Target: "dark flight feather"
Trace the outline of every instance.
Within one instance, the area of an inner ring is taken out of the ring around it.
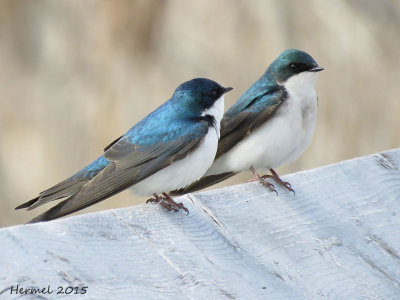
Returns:
[[[104,152],[108,150],[110,148],[116,143],[123,137],[123,135],[119,137],[112,142],[107,146],[104,148]]]
[[[200,143],[204,138],[204,134],[198,134],[191,136],[182,136],[177,139],[150,145],[135,145],[121,139],[105,152],[105,156],[111,163],[106,167],[91,180],[81,187],[79,191],[39,216],[31,220],[29,223],[52,220],[75,212],[92,205],[120,192],[130,186],[135,184],[168,166],[174,162],[183,158],[197,148]],[[198,131],[208,130],[209,124],[205,121],[199,124]]]

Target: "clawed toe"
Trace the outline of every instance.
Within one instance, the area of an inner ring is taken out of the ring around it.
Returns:
[[[290,192],[294,192],[293,193],[295,196],[295,192],[294,189],[290,186],[292,185],[288,182],[286,182],[282,181],[281,185],[287,190]]]
[[[261,177],[256,171],[252,165],[249,169],[253,174],[255,178],[251,180],[249,180],[249,182],[253,181],[257,181],[268,188],[270,190],[268,191],[275,192],[277,196],[278,194],[278,192],[276,190],[274,185],[266,180],[266,178]]]
[[[157,203],[157,204],[161,202],[164,199],[156,194],[153,194],[153,198],[149,198],[146,202],[146,204],[151,203]]]
[[[177,203],[178,202],[171,203],[166,201],[168,200],[163,199],[160,203],[161,206],[169,211],[173,211],[177,212],[181,209],[185,211],[187,215],[188,213],[189,215],[189,211],[181,202]]]
[[[293,193],[295,196],[295,192],[293,188],[292,188],[290,183],[282,180],[279,176],[275,171],[276,170],[270,169],[270,173],[271,171],[272,175],[264,175],[263,178],[265,177],[272,178],[280,185],[290,192],[294,192]]]
[[[253,166],[252,165],[249,169],[253,174],[255,178],[251,180],[249,180],[249,182],[253,181],[257,181],[256,180],[265,186],[271,191],[274,192],[278,195],[278,193],[273,184],[267,181],[267,179],[272,179],[277,183],[290,192],[292,192],[295,196],[295,192],[290,183],[288,182],[283,181],[279,176],[273,169],[269,169],[272,175],[268,175],[268,174],[261,176],[258,174]]]
[[[156,198],[151,198],[147,200],[146,203],[146,204],[151,203],[158,203],[161,201],[156,199]]]
[[[257,181],[269,189],[269,191],[274,192],[278,195],[278,193],[275,188],[275,186],[271,183],[265,180],[265,178],[261,177],[260,178],[256,178],[248,180],[248,182],[253,182]]]
[[[263,181],[259,181],[262,185],[266,186],[271,192],[275,192],[277,196],[278,194],[278,193],[273,184],[268,182],[269,181],[261,180]]]
[[[169,211],[173,211],[178,212],[179,210],[179,208],[166,202],[163,199],[160,203],[161,206],[165,209]]]
[[[153,194],[154,198],[151,198],[146,201],[146,205],[148,203],[155,203],[159,204],[164,208],[169,211],[173,211],[177,212],[181,209],[185,211],[188,215],[189,211],[181,202],[179,203],[175,202],[168,194],[164,193],[162,194],[165,196],[158,196],[157,194]]]
[[[177,208],[178,206],[178,212],[179,210],[180,209],[181,209],[185,211],[187,215],[189,214],[189,210],[182,204],[184,203],[179,202],[181,203],[176,203]]]

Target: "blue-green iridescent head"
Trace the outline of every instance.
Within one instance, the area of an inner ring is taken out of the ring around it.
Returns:
[[[205,110],[211,108],[218,99],[233,88],[229,87],[225,88],[216,82],[212,80],[204,78],[196,78],[189,81],[182,83],[175,91],[173,97],[181,99],[180,104],[181,106],[185,106],[187,110],[189,110],[194,114],[201,114]]]
[[[305,72],[318,72],[323,70],[309,54],[303,51],[294,49],[289,49],[281,53],[277,59],[270,65],[265,74],[267,76],[275,79],[279,83],[283,83],[291,77],[300,73]]]

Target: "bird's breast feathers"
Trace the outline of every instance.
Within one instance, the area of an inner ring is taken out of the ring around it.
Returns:
[[[159,171],[153,175],[143,180],[136,184],[131,188],[134,193],[142,195],[148,195],[150,190],[154,193],[160,193],[164,191],[170,191],[184,187],[195,181],[201,177],[213,163],[217,149],[220,132],[220,122],[222,118],[224,109],[224,96],[221,96],[214,104],[214,105],[204,112],[201,116],[212,116],[215,120],[214,127],[210,126],[207,133],[203,138],[198,147],[188,154],[182,159],[175,162],[169,166]]]
[[[230,171],[238,172],[245,170],[251,165],[258,169],[274,168],[284,163],[293,161],[299,157],[308,146],[311,141],[315,127],[317,116],[317,99],[314,87],[317,75],[318,74],[306,72],[292,77],[283,85],[288,95],[287,99],[282,103],[275,113],[274,116],[262,125],[250,135],[237,144],[229,151],[218,158],[205,175],[217,174]]]

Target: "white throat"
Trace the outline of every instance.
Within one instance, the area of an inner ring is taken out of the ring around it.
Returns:
[[[302,96],[303,95],[307,95],[311,93],[315,93],[314,91],[314,87],[316,83],[318,76],[318,72],[303,72],[301,73],[293,76],[288,79],[283,85],[286,89],[294,95]]]
[[[201,116],[211,115],[216,121],[216,129],[218,137],[219,139],[220,135],[220,123],[224,113],[224,95],[221,96],[221,97],[216,100],[212,106],[203,112]]]
[[[317,98],[314,86],[316,82],[318,74],[315,72],[304,72],[291,77],[283,84],[288,94],[287,98],[275,113],[274,117],[270,119],[257,129],[250,135],[242,140],[226,153],[218,158],[207,172],[206,175],[210,175],[233,171],[238,172],[253,166],[257,169],[264,169],[275,168],[285,163],[290,162],[298,158],[310,144],[313,134],[317,117]]]

